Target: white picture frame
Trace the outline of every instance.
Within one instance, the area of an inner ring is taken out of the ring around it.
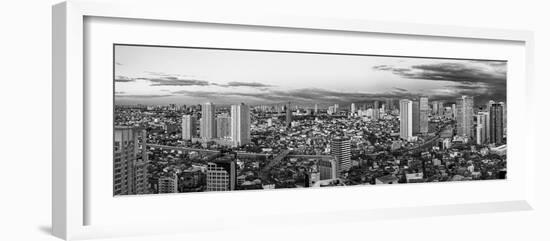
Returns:
[[[343,33],[369,33],[436,38],[508,42],[523,46],[523,77],[513,83],[519,88],[508,88],[508,94],[518,97],[517,105],[521,106],[532,98],[533,34],[528,31],[490,29],[463,27],[363,21],[346,19],[317,19],[287,16],[253,15],[246,16],[224,15],[210,15],[206,12],[187,8],[177,1],[133,2],[70,0],[53,6],[53,79],[53,118],[52,217],[53,234],[66,240],[129,235],[196,231],[205,229],[206,221],[176,225],[163,225],[179,221],[148,213],[149,224],[137,228],[128,218],[112,217],[128,224],[121,225],[90,223],[88,216],[92,214],[87,203],[90,193],[85,174],[89,164],[85,160],[87,153],[86,135],[89,131],[86,124],[89,113],[86,93],[85,72],[85,18],[96,17],[126,19],[138,19],[144,21],[167,21],[189,23],[219,24],[227,26],[251,26],[258,28],[294,29]],[[333,209],[316,212],[291,211],[277,215],[277,209],[264,213],[256,219],[257,224],[298,225],[305,222],[317,223],[343,221],[355,221],[401,217],[415,217],[504,211],[529,210],[533,208],[535,160],[532,125],[527,118],[519,118],[511,124],[510,136],[522,142],[514,150],[522,159],[522,174],[511,181],[523,188],[512,188],[509,196],[488,201],[484,199],[473,201],[406,206],[380,207],[365,209],[352,206],[349,210]],[[233,199],[254,198],[261,195],[265,198],[276,198],[280,194],[251,192],[242,194],[209,194],[208,198],[223,199],[233,195]],[[339,194],[358,195],[363,189],[344,188],[329,190]],[[224,228],[236,226],[222,220],[207,228]],[[318,193],[309,191],[305,195],[290,190],[290,195],[314,196]],[[147,197],[146,203],[162,202],[158,197]],[[250,214],[245,213],[233,218],[244,222]],[[429,185],[418,185],[413,188],[434,189]],[[97,206],[93,210],[110,208],[105,206]],[[482,185],[490,186],[496,184],[489,182]],[[467,190],[471,186],[463,186],[461,190]],[[533,111],[527,108],[525,116]],[[175,203],[170,201],[168,208]],[[199,215],[195,212],[189,215]]]

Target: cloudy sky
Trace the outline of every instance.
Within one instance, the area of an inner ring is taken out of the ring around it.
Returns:
[[[219,104],[230,104],[244,102],[250,104],[270,104],[291,101],[295,103],[340,103],[363,102],[388,98],[413,98],[424,94],[434,100],[452,100],[461,95],[473,95],[476,103],[481,104],[491,99],[497,101],[506,101],[506,62],[498,61],[451,60],[447,59],[367,56],[256,51],[156,47],[116,45],[115,50],[115,101],[119,104],[198,104],[210,101]]]

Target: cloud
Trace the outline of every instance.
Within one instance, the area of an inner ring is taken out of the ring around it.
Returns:
[[[121,75],[115,77],[115,82],[134,82],[135,80],[135,79],[124,76],[119,76]]]
[[[137,78],[141,80],[145,80],[151,82],[151,86],[207,86],[211,84],[208,81],[196,79],[186,79],[178,77],[172,76],[168,76],[164,77],[152,77],[154,78],[145,77]]]
[[[256,82],[240,82],[232,81],[234,82],[230,82],[222,86],[235,87],[255,87],[259,88],[264,87],[262,88],[268,87],[272,87],[272,85],[269,85]]]
[[[208,81],[195,78],[191,76],[183,76],[175,74],[169,74],[161,72],[155,72],[147,71],[146,74],[153,77],[141,77],[137,78],[137,79],[151,82],[150,86],[205,86],[212,85]]]
[[[382,65],[374,66],[373,69],[383,71],[390,71],[394,74],[409,79],[418,79],[438,81],[447,81],[463,83],[476,83],[505,84],[506,78],[506,62],[496,61],[470,61],[468,62],[447,62],[432,64],[414,65],[409,68],[397,68],[387,65]]]
[[[407,92],[408,90],[402,88],[394,87],[392,88],[395,90],[401,92]]]
[[[387,98],[411,98],[415,97],[415,95],[401,92],[397,93],[389,92],[381,94],[377,94],[360,92],[344,92],[315,88],[303,88],[305,89],[285,90],[269,90],[250,93],[251,92],[227,92],[205,91],[193,91],[183,90],[172,92],[175,95],[181,95],[186,97],[197,98],[214,101],[223,102],[227,101],[228,99],[235,100],[242,102],[254,103],[258,102],[265,103],[277,103],[288,102],[303,103],[307,102],[324,103],[365,102],[363,101],[379,100]]]
[[[430,64],[414,65],[408,68],[398,68],[388,65],[382,65],[374,66],[373,69],[381,71],[389,71],[394,74],[404,78],[413,80],[444,81],[448,82],[448,89],[440,91],[443,93],[453,93],[457,96],[464,95],[471,95],[478,99],[476,102],[482,102],[490,99],[505,100],[506,96],[507,62],[503,61],[479,61],[473,60],[471,61],[465,61],[457,62],[453,61]],[[448,96],[442,95],[441,97],[449,98]]]
[[[389,65],[378,65],[371,67],[376,70],[388,71],[393,70],[393,67]]]

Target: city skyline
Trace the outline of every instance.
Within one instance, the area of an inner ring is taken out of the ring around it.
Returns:
[[[270,189],[447,182],[507,179],[506,62],[331,54],[130,46],[115,46],[115,92],[113,154],[113,195],[232,191]]]
[[[441,100],[453,102],[457,96],[466,95],[473,96],[477,104],[493,100],[498,102],[506,100],[506,61],[437,59],[425,58],[346,55],[209,49],[158,47],[115,45],[115,103],[120,104],[169,104],[173,103],[200,104],[211,102],[221,105],[237,104],[243,102],[253,105],[291,102],[296,104],[313,103],[359,103],[367,101],[382,100],[386,98],[413,99],[426,95],[432,100]]]

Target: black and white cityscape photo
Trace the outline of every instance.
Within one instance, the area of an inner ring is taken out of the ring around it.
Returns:
[[[340,186],[424,183],[506,179],[506,89],[507,61],[452,59],[295,52],[127,45],[114,44],[113,195],[203,192],[293,188],[320,188]]]

